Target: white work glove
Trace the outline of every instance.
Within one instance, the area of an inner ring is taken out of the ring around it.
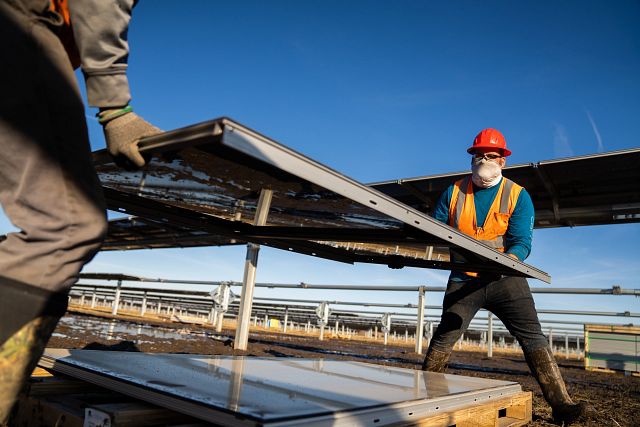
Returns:
[[[139,168],[145,165],[146,161],[140,153],[138,147],[138,143],[141,138],[154,135],[162,132],[160,129],[152,125],[133,112],[131,106],[127,106],[123,108],[102,110],[98,115],[98,120],[103,126],[107,148],[117,165],[129,170]]]

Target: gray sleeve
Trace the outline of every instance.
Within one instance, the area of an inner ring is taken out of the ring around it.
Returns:
[[[127,39],[128,27],[135,0],[70,0],[69,8],[74,35],[80,55],[82,70],[84,75],[89,105],[93,107],[120,107],[128,104],[131,97],[126,73],[129,49]]]

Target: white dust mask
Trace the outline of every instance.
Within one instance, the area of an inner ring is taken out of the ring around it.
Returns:
[[[483,158],[474,158],[472,160],[472,180],[475,185],[481,188],[489,188],[494,186],[499,183],[502,176],[501,173],[501,166],[496,162]]]

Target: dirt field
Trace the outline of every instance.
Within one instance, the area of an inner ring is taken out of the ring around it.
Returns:
[[[419,369],[423,357],[413,352],[412,347],[397,345],[384,346],[376,343],[342,339],[326,339],[322,342],[313,337],[298,335],[286,335],[265,331],[251,332],[248,352],[234,351],[231,345],[232,330],[223,330],[222,334],[215,334],[211,329],[195,326],[154,322],[162,328],[121,321],[116,322],[77,314],[64,318],[49,343],[49,347],[66,348],[80,348],[152,352],[177,352],[197,354],[242,355],[269,357],[281,357],[326,358],[359,361],[415,369]],[[582,367],[583,362],[559,357],[558,361],[570,393],[574,399],[587,401],[592,407],[589,419],[575,426],[640,426],[640,377],[585,371]],[[537,384],[530,374],[522,355],[516,352],[504,353],[495,350],[493,359],[486,358],[486,354],[475,351],[454,351],[448,373],[514,381],[521,384],[524,390],[534,391],[532,426],[551,426],[551,411],[544,400]]]

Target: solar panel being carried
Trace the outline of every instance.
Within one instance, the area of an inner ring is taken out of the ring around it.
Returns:
[[[141,153],[152,158],[143,171],[129,172],[118,168],[104,151],[96,154],[96,165],[110,209],[142,217],[156,224],[193,230],[208,235],[221,237],[223,242],[244,241],[344,262],[359,262],[383,264],[396,268],[407,266],[485,272],[533,277],[547,282],[551,279],[546,273],[502,254],[410,207],[386,195],[359,183],[256,132],[227,118],[222,118],[143,139],[140,143]],[[266,226],[253,225],[258,200],[262,189],[270,189],[273,193]],[[450,262],[445,250],[435,248],[455,247],[468,260],[463,264]]]

